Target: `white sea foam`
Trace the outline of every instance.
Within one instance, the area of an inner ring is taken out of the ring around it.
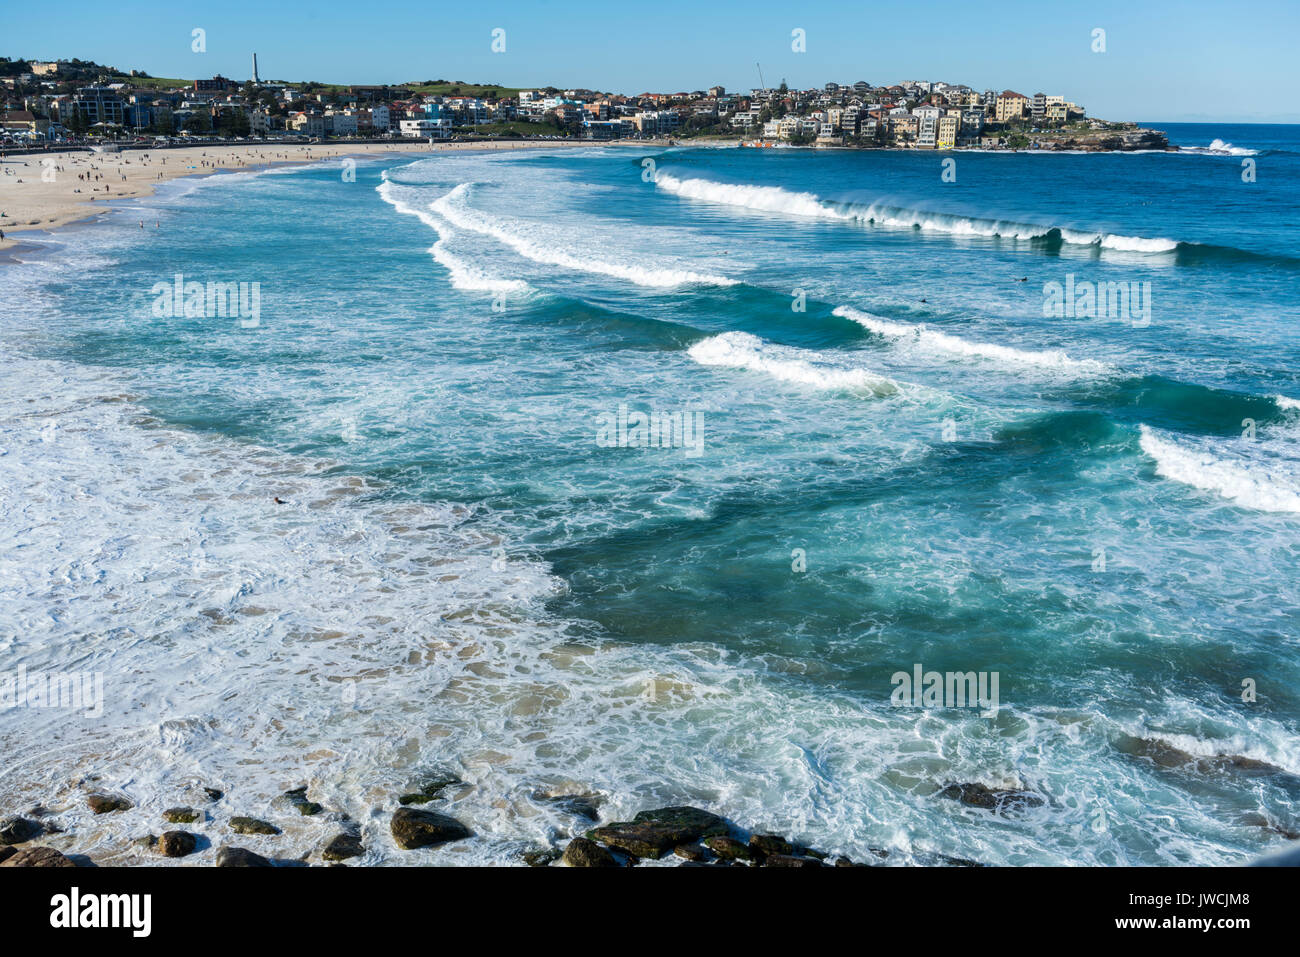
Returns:
[[[960,237],[1000,238],[1021,241],[1046,239],[1055,229],[1065,243],[1095,245],[1106,249],[1153,253],[1172,251],[1177,247],[1177,242],[1162,238],[1148,238],[1076,230],[1001,219],[989,219],[875,203],[865,206],[857,204],[832,204],[808,192],[793,192],[777,187],[724,183],[698,178],[682,179],[660,169],[655,179],[655,185],[667,192],[685,198],[751,210],[792,216],[934,232]]]
[[[1102,375],[1114,372],[1114,368],[1098,360],[1072,358],[1060,350],[1024,350],[998,344],[972,341],[937,331],[924,325],[893,322],[847,306],[836,307],[833,314],[854,321],[871,331],[901,344],[915,345],[928,352],[1044,369],[1054,371],[1088,375]]]
[[[474,209],[468,203],[470,184],[462,183],[432,203],[431,208],[456,227],[493,238],[529,260],[581,272],[603,275],[648,287],[671,288],[686,285],[731,286],[737,281],[722,276],[681,269],[667,269],[640,265],[632,262],[617,262],[598,258],[575,246],[563,234],[521,221],[509,221]]]
[[[789,820],[794,836],[864,855],[859,826],[869,801],[894,800],[883,787],[825,810],[813,804],[801,762],[765,748],[709,749],[717,733],[740,741],[756,727],[781,728],[813,741],[825,721],[847,754],[867,753],[882,734],[857,701],[814,689],[803,692],[765,686],[761,671],[703,641],[662,648],[576,640],[577,623],[549,618],[543,604],[565,588],[546,566],[518,555],[489,513],[460,506],[386,500],[380,488],[340,472],[339,465],[170,429],[147,416],[114,372],[18,358],[0,390],[0,579],[6,587],[0,641],[6,671],[103,673],[104,710],[98,718],[47,707],[5,710],[0,725],[0,805],[45,805],[76,839],[75,849],[104,864],[163,862],[127,844],[167,807],[188,802],[206,813],[193,829],[212,840],[193,860],[210,862],[231,815],[254,813],[284,828],[282,836],[240,838],[258,853],[295,858],[318,852],[345,812],[358,822],[367,851],[359,864],[510,863],[522,849],[561,841],[582,824],[534,792],[597,793],[611,819],[623,819],[652,803],[703,803],[743,821]],[[387,827],[395,796],[441,764],[467,781],[445,808],[477,831],[477,838],[436,849],[395,850]],[[275,808],[276,794],[303,783],[329,812],[309,819]],[[95,816],[84,805],[90,789],[124,791],[137,806],[129,813]],[[772,773],[792,781],[790,798],[772,802]],[[227,797],[210,804],[198,785],[219,787]]]
[[[655,185],[669,193],[687,198],[761,211],[821,219],[846,220],[854,218],[849,214],[843,213],[827,205],[811,193],[790,191],[777,187],[742,184],[728,184],[697,178],[681,179],[660,170],[655,177]]]
[[[380,196],[400,213],[416,217],[435,231],[440,237],[429,250],[434,259],[447,270],[453,286],[466,291],[482,291],[521,294],[531,291],[531,287],[524,281],[490,276],[449,251],[448,244],[455,234],[445,221],[429,212],[398,198],[394,184],[386,179],[375,188]]]
[[[1210,449],[1176,441],[1143,424],[1140,431],[1140,445],[1144,452],[1156,461],[1157,474],[1177,482],[1215,493],[1244,507],[1265,511],[1300,513],[1300,482],[1293,468],[1294,464],[1261,455],[1252,459],[1242,456],[1231,458],[1221,454],[1217,455]]]
[[[1195,154],[1229,156],[1254,156],[1258,154],[1257,150],[1237,146],[1216,137],[1207,147],[1181,147],[1180,152]]]
[[[781,380],[826,390],[843,390],[879,396],[894,395],[900,390],[893,380],[863,368],[830,364],[824,354],[766,343],[756,336],[741,332],[728,332],[696,342],[688,351],[691,358],[702,365],[733,367],[767,374]]]
[[[268,818],[285,831],[277,837],[244,836],[239,843],[268,856],[306,859],[337,832],[341,812],[357,823],[366,851],[359,864],[507,864],[527,848],[562,843],[586,825],[536,793],[594,793],[607,820],[661,804],[700,803],[752,826],[780,826],[791,838],[861,859],[873,843],[907,852],[924,816],[914,800],[871,774],[916,719],[822,687],[795,688],[766,679],[774,657],[753,661],[705,641],[682,640],[671,647],[581,639],[580,623],[548,618],[543,604],[565,588],[546,566],[515,553],[490,514],[453,505],[391,501],[366,481],[340,474],[339,465],[166,428],[135,403],[116,373],[54,362],[18,360],[13,379],[0,380],[0,576],[5,586],[0,642],[6,670],[23,665],[31,673],[103,673],[104,709],[99,718],[48,707],[6,710],[0,726],[0,805],[49,808],[81,852],[102,864],[162,864],[166,858],[129,846],[167,807],[190,803],[204,813],[192,829],[210,842],[190,860],[210,863],[236,813]],[[396,796],[441,766],[465,779],[439,807],[473,827],[476,837],[437,848],[398,851],[387,832]],[[276,794],[302,783],[327,812],[308,818],[276,805]],[[123,792],[137,805],[125,813],[95,816],[85,806],[91,790]],[[812,767],[786,741],[804,742],[834,773]],[[897,834],[863,824],[873,812],[897,824]],[[967,837],[922,841],[954,854]],[[211,803],[199,786],[219,787],[226,796]],[[717,749],[718,735],[743,745]],[[952,770],[965,781],[976,767]]]
[[[1272,397],[1280,409],[1287,411],[1291,411],[1300,410],[1300,399],[1298,399],[1279,394]]]
[[[1178,244],[1172,240],[1161,238],[1147,238],[1110,234],[1105,234],[1100,241],[1100,246],[1104,249],[1132,252],[1157,253],[1174,251]]]

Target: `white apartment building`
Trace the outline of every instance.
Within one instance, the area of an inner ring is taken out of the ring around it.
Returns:
[[[405,119],[400,121],[400,132],[403,137],[418,138],[448,138],[451,133],[451,124],[450,119],[442,118],[431,119],[427,118]]]

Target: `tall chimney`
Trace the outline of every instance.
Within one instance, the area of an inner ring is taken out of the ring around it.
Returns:
[[[258,74],[257,55],[254,51],[253,56],[253,80],[254,84],[261,83]]]

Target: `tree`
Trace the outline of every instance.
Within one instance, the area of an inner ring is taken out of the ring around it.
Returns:
[[[75,105],[71,107],[71,114],[64,125],[73,133],[78,136],[84,136],[88,128],[88,123],[86,117]]]

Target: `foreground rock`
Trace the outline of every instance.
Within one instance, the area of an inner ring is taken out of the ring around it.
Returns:
[[[709,836],[727,834],[730,830],[728,822],[720,816],[701,809],[689,806],[672,806],[640,812],[633,817],[633,823],[647,823],[662,826],[673,826],[690,830],[695,836],[695,840]]]
[[[197,837],[192,833],[178,830],[164,832],[158,840],[158,849],[163,855],[174,858],[186,856],[194,852],[197,847]]]
[[[127,810],[133,807],[132,803],[124,797],[114,795],[98,794],[92,794],[87,798],[87,803],[92,812],[97,815]]]
[[[749,839],[749,848],[759,856],[778,855],[791,855],[794,851],[793,844],[780,836],[755,834]]]
[[[674,806],[637,813],[631,822],[617,822],[587,831],[586,837],[618,849],[638,858],[659,858],[680,845],[693,844],[708,836],[725,835],[730,829],[725,819],[704,810],[687,806]]]
[[[1132,757],[1148,761],[1162,769],[1179,770],[1197,774],[1232,773],[1250,777],[1270,778],[1283,785],[1300,788],[1300,777],[1278,766],[1256,759],[1229,753],[1221,753],[1210,756],[1198,756],[1178,748],[1162,740],[1121,736],[1115,743],[1116,749]]]
[[[470,837],[472,833],[461,822],[449,816],[433,812],[403,807],[394,813],[390,827],[392,835],[399,847],[407,850],[436,845]]]
[[[279,829],[273,825],[260,819],[239,816],[231,818],[228,823],[229,827],[237,833],[247,834],[277,835],[281,833]]]
[[[244,848],[228,846],[222,846],[216,856],[215,867],[268,867],[273,866],[268,859]]]
[[[565,849],[563,856],[563,862],[569,867],[619,867],[618,862],[608,850],[591,840],[579,837],[571,841]]]
[[[440,797],[442,792],[446,789],[464,784],[462,780],[454,775],[446,774],[435,776],[427,779],[408,792],[403,794],[398,798],[399,804],[404,806],[413,804],[420,805],[430,802]]]
[[[816,858],[785,854],[773,854],[767,856],[763,862],[763,867],[810,867],[814,868],[825,866]]]
[[[828,866],[828,855],[818,850],[798,845],[781,835],[757,833],[751,835],[721,816],[690,806],[672,806],[639,812],[628,822],[614,822],[589,830],[584,837],[575,839],[564,850],[564,861],[572,866],[616,866],[621,863],[634,864],[641,858],[659,859],[670,851],[681,861],[679,866],[757,866],[811,868]],[[840,857],[833,863],[839,867],[871,866]],[[868,848],[877,858],[888,858],[887,850]],[[954,859],[942,863],[959,863]]]
[[[322,852],[322,856],[325,860],[334,861],[339,861],[360,856],[365,852],[360,838],[355,835],[340,833],[331,840]]]
[[[321,812],[324,808],[318,803],[307,799],[307,786],[300,786],[284,793],[277,801],[304,816],[312,816]]]
[[[22,843],[44,834],[45,829],[40,823],[30,819],[19,817],[9,817],[0,822],[0,845],[9,845]]]
[[[76,867],[75,863],[58,851],[52,848],[40,846],[23,848],[19,850],[7,859],[0,863],[0,867]]]
[[[712,851],[721,859],[727,861],[737,860],[744,861],[754,860],[754,853],[748,845],[734,838],[726,836],[712,836],[704,840],[704,845]]]
[[[1042,806],[1045,802],[1042,797],[1031,791],[1017,788],[991,788],[979,783],[949,784],[940,792],[940,796],[958,801],[969,806],[993,810],[1000,813],[1008,811]]]
[[[186,807],[178,807],[168,809],[163,812],[163,819],[169,823],[182,824],[194,823],[199,820],[200,814],[192,808]]]
[[[552,806],[565,813],[594,822],[599,821],[599,809],[602,797],[596,794],[548,794],[534,791],[533,799]]]

